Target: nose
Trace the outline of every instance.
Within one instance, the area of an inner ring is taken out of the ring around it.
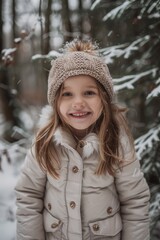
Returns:
[[[76,97],[73,101],[72,105],[73,109],[78,110],[80,110],[84,108],[85,106],[85,102],[82,97]]]

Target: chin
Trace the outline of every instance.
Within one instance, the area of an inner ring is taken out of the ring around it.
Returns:
[[[73,129],[78,130],[82,130],[82,131],[86,130],[91,126],[83,127],[71,126]]]

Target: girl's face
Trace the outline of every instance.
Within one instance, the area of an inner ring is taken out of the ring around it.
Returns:
[[[69,78],[65,80],[60,94],[58,108],[59,106],[59,111],[62,119],[65,123],[69,124],[75,132],[80,131],[86,130],[98,119],[102,112],[102,104],[101,99],[99,93],[98,87],[96,83],[95,79],[87,75],[80,75],[78,76],[69,77]]]

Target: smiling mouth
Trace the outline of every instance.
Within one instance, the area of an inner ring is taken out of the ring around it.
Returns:
[[[85,112],[81,113],[70,113],[69,115],[76,118],[82,118],[87,116],[91,114],[91,112]]]

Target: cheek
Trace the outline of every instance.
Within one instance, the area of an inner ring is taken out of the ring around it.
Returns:
[[[97,100],[96,98],[96,100],[92,106],[92,108],[94,112],[94,117],[96,121],[100,116],[101,115],[103,110],[103,106],[101,101],[102,100],[98,98]]]

